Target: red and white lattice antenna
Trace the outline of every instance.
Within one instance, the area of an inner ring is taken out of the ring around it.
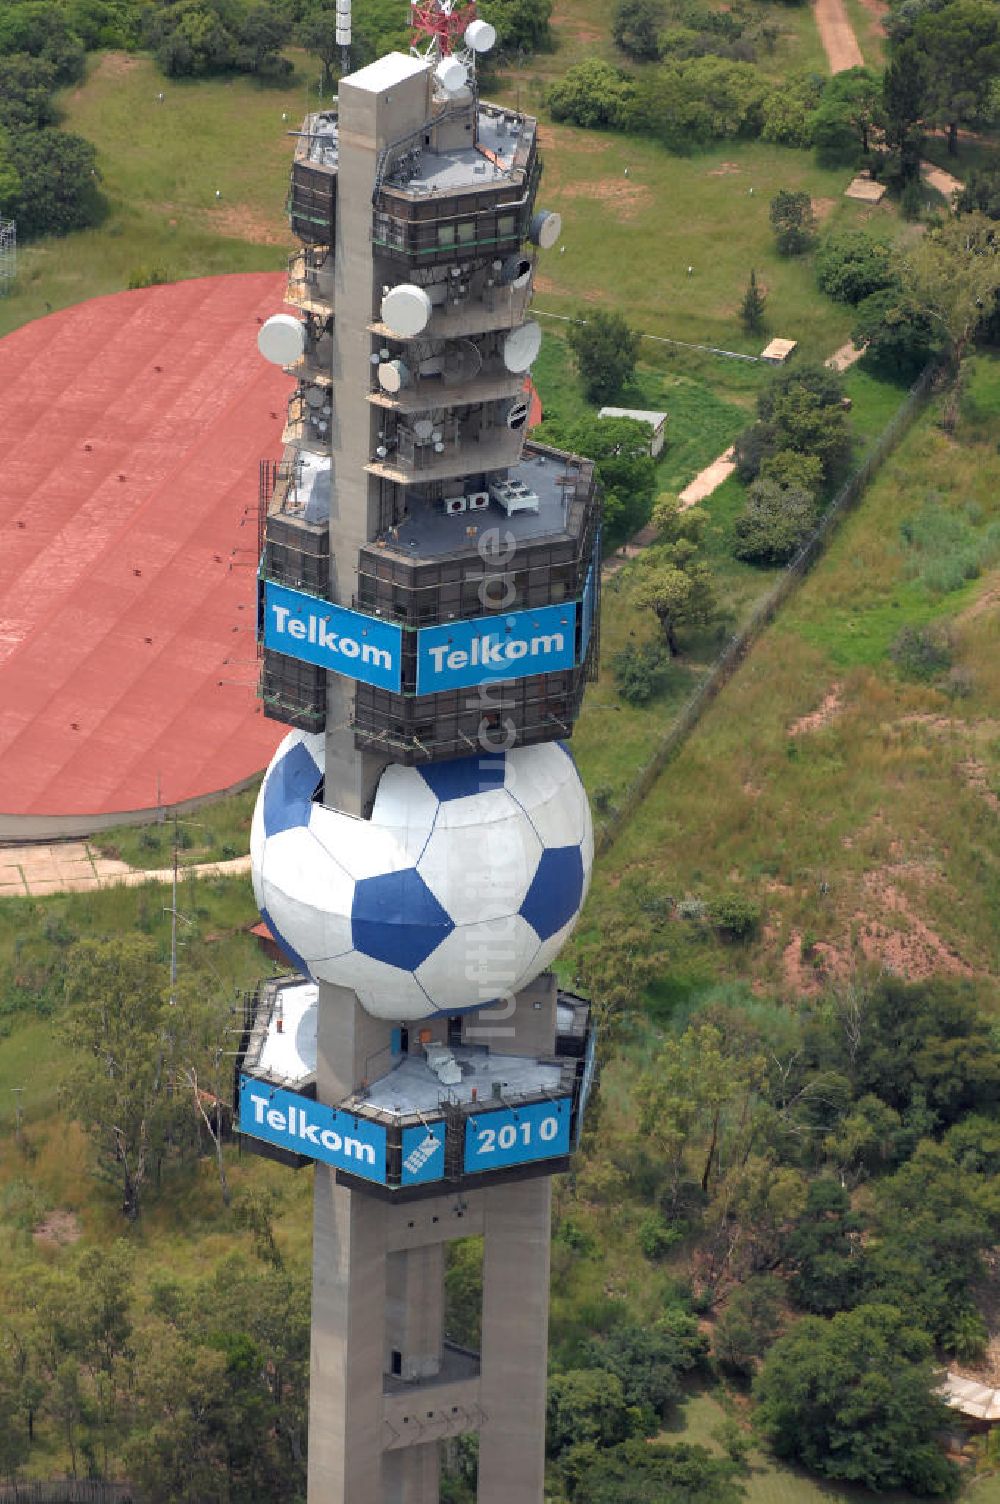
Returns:
[[[463,5],[455,5],[452,0],[411,0],[411,24],[413,28],[412,49],[420,55],[442,58],[464,50],[464,35],[467,28],[476,18],[475,0]]]

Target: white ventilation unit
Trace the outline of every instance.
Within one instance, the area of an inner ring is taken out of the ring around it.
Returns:
[[[469,511],[480,511],[485,510],[489,507],[490,501],[489,491],[477,491],[469,494],[466,499]]]
[[[464,513],[467,509],[467,498],[463,495],[458,496],[446,497],[444,500],[444,508],[446,515],[452,516]]]

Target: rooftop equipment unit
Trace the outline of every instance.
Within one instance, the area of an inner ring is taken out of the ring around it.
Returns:
[[[467,509],[467,500],[465,495],[449,497],[444,499],[444,508],[446,515],[450,516],[464,513]]]

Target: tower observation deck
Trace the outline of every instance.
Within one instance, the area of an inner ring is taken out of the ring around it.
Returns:
[[[300,248],[289,260],[288,313],[261,328],[259,349],[293,379],[281,462],[269,472],[257,601],[265,714],[292,727],[265,774],[250,837],[255,891],[263,915],[297,973],[257,989],[239,1062],[240,1127],[248,1146],[291,1165],[316,1167],[308,1500],[313,1504],[437,1504],[441,1442],[479,1433],[479,1504],[542,1504],[551,1176],[565,1167],[578,1139],[595,1068],[589,1003],[559,989],[549,969],[583,907],[594,850],[588,804],[566,744],[597,659],[601,501],[590,461],[526,441],[530,370],[541,336],[528,314],[536,259],[559,239],[559,218],[536,205],[541,170],[534,119],[479,100],[471,55],[491,43],[492,27],[430,4],[425,19],[435,38],[426,55],[391,54],[340,80],[338,109],[308,116],[297,134],[287,207]],[[445,1341],[444,1274],[448,1243],[483,1238],[482,1344],[477,1354]]]

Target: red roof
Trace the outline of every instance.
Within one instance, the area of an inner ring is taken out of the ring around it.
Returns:
[[[201,279],[99,298],[35,322],[0,340],[0,834],[14,834],[19,817],[107,815],[178,803],[238,785],[265,765],[283,730],[263,717],[256,699],[255,614],[258,460],[279,455],[289,378],[258,356],[255,343],[258,324],[281,307],[284,278],[271,273]]]

